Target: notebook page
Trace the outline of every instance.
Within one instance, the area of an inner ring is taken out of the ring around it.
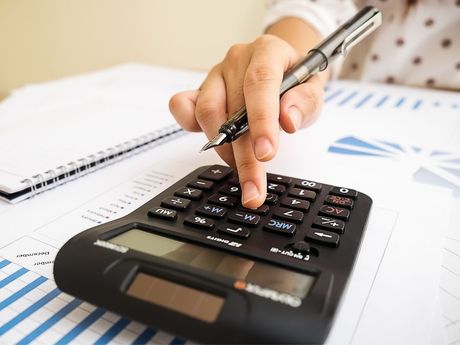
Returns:
[[[25,188],[22,180],[80,159],[117,146],[121,150],[127,142],[136,143],[148,139],[147,135],[175,124],[174,118],[169,113],[167,101],[172,94],[185,89],[196,88],[202,78],[203,74],[141,65],[126,65],[92,75],[67,79],[42,85],[33,85],[15,93],[7,106],[0,109],[0,126],[2,134],[0,138],[0,189],[9,193]]]

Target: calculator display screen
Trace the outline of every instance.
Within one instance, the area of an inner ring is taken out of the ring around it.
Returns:
[[[315,280],[314,276],[299,273],[260,262],[255,261],[222,252],[218,250],[204,247],[171,239],[138,229],[131,229],[123,233],[110,239],[109,242],[127,247],[131,249],[166,259],[177,263],[211,272],[239,280],[243,280],[260,286],[296,296],[300,298],[304,298],[310,290]]]

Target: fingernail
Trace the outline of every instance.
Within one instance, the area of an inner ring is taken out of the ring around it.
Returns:
[[[258,197],[259,197],[259,192],[257,187],[252,181],[248,181],[243,184],[243,204],[245,204]]]
[[[268,139],[264,137],[261,137],[256,140],[255,145],[255,155],[258,160],[261,160],[265,158],[271,154],[273,150],[273,147],[271,143]]]
[[[294,106],[291,106],[288,111],[288,113],[292,126],[296,129],[294,130],[298,130],[301,125],[302,119],[302,115],[298,108]]]

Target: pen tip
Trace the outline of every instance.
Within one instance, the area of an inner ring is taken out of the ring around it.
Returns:
[[[213,142],[211,141],[207,143],[200,149],[202,150],[198,151],[201,153],[207,150],[212,147],[213,147]]]
[[[227,136],[223,133],[219,133],[219,134],[203,146],[201,150],[200,149],[200,153],[205,151],[209,149],[214,147],[219,146],[225,143],[227,139]]]

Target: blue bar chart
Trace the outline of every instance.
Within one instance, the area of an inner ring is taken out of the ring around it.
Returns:
[[[158,344],[184,344],[185,340],[121,317],[105,310],[91,305],[61,292],[55,285],[53,281],[37,274],[5,259],[0,259],[0,343],[9,344],[66,344],[70,343],[83,344]]]

